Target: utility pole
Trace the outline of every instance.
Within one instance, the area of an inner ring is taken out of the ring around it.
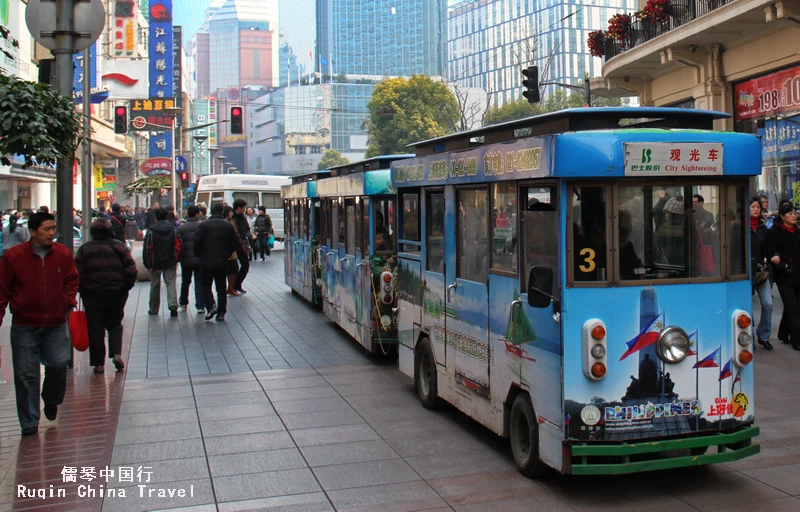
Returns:
[[[90,88],[91,84],[90,79],[91,74],[90,49],[83,49],[83,85],[82,83],[83,97],[84,145],[84,149],[82,171],[82,201],[83,205],[82,224],[81,228],[82,234],[82,241],[86,242],[90,240],[91,209],[92,203],[92,160],[91,137],[91,93]]]
[[[59,94],[71,100],[73,93],[73,56],[77,34],[74,29],[74,0],[56,0],[56,30],[53,34],[56,40],[57,48],[51,51],[55,57],[57,89]],[[56,202],[57,214],[57,235],[60,242],[72,251],[73,247],[72,211],[73,207],[73,194],[72,175],[74,155],[67,155],[57,161],[56,176],[56,182],[57,198]],[[84,89],[84,97],[88,96],[92,92]]]

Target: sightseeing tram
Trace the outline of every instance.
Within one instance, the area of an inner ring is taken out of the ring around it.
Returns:
[[[515,462],[523,473],[534,477],[549,468],[572,474],[617,474],[733,461],[759,453],[756,437],[748,216],[748,178],[760,173],[760,142],[753,135],[712,131],[714,122],[731,116],[723,113],[667,108],[588,108],[563,111],[415,143],[416,157],[392,163],[392,179],[399,201],[397,271],[399,368],[413,378],[422,404],[430,409],[444,399],[496,433],[509,438]]]
[[[397,202],[391,183],[390,166],[391,162],[414,155],[393,155],[335,167],[329,170],[294,178],[292,184],[282,188],[288,235],[285,253],[285,273],[287,286],[311,302],[322,305],[323,313],[372,353],[389,354],[397,343],[396,304]]]

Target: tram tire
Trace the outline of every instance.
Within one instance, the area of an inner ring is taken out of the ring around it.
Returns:
[[[699,447],[690,449],[690,452],[692,456],[699,456],[703,455],[707,452],[709,447],[707,446],[702,446],[704,447]]]
[[[438,396],[438,380],[436,364],[430,342],[427,338],[423,338],[419,343],[415,352],[415,384],[416,392],[423,406],[427,409],[435,409],[441,406],[441,400]]]
[[[548,467],[539,459],[538,432],[538,422],[530,398],[527,393],[521,393],[514,399],[510,415],[509,437],[513,456],[519,471],[524,475],[532,478],[546,476]]]

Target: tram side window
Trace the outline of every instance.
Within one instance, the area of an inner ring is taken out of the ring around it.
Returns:
[[[356,209],[355,200],[351,198],[345,199],[346,224],[345,228],[346,240],[346,254],[351,255],[355,255],[356,251]]]
[[[391,199],[374,200],[373,222],[374,240],[374,247],[375,253],[390,253],[395,251],[396,235],[394,220],[395,220],[395,201]]]
[[[321,239],[321,200],[312,200],[313,207],[314,211],[313,232],[314,238],[318,243]]]
[[[234,191],[233,194],[234,201],[241,199],[246,201],[247,206],[254,207],[258,204],[258,196],[259,198],[258,192],[246,192]]]
[[[521,289],[526,289],[528,285],[528,277],[533,267],[542,267],[552,269],[554,277],[559,275],[558,236],[557,189],[553,186],[531,186],[523,189],[520,197],[523,202],[521,210],[522,222],[521,242],[523,263],[523,272],[521,276]],[[553,291],[542,290],[552,294],[557,300],[559,297],[559,287],[555,285]]]
[[[742,185],[732,185],[728,187],[727,200],[728,230],[728,238],[727,243],[728,247],[730,266],[730,275],[734,276],[748,274],[748,269],[746,263],[747,245],[749,238],[746,234],[749,234],[749,218],[747,217],[745,208],[747,204],[746,194],[748,189]]]
[[[418,194],[414,193],[409,194],[403,194],[402,198],[403,202],[403,216],[402,220],[403,230],[402,238],[405,240],[418,241],[420,240],[419,228],[419,213]]]
[[[331,223],[330,214],[330,199],[321,199],[320,201],[321,205],[320,210],[321,211],[320,226],[321,231],[320,236],[320,243],[329,247],[331,243],[330,228]]]
[[[619,187],[619,271],[621,280],[643,280],[712,277],[721,276],[721,242],[720,187],[710,185],[694,186],[675,184],[659,186],[646,186],[636,185]]]
[[[457,190],[458,217],[457,232],[457,255],[458,259],[457,274],[459,278],[479,283],[488,283],[488,191],[484,189],[477,190],[471,189]]]
[[[267,193],[265,192],[261,194],[262,198],[261,204],[267,208],[279,208],[280,202],[280,195],[276,193]],[[251,207],[254,204],[248,202]]]
[[[368,197],[361,197],[361,220],[362,250],[363,250],[362,254],[365,257],[370,254],[370,232],[369,223],[370,201]]]
[[[223,203],[224,201],[224,192],[213,192],[211,198],[211,202],[214,203]],[[210,209],[210,204],[209,206],[209,211]]]
[[[503,182],[492,184],[492,199],[493,203],[492,220],[492,263],[491,268],[494,270],[517,273],[517,188],[515,183]]]
[[[333,207],[336,209],[334,218],[335,222],[334,228],[337,239],[337,246],[346,246],[346,231],[345,226],[346,218],[343,198],[339,198]]]
[[[607,280],[607,219],[606,206],[607,198],[606,188],[602,186],[573,186],[571,206],[572,210],[572,229],[573,279],[577,282],[603,282]]]
[[[209,205],[209,193],[205,192],[207,193],[199,193],[197,196],[197,204],[203,204],[207,206]]]
[[[445,215],[445,200],[442,192],[428,194],[428,200],[427,211],[428,223],[426,246],[427,255],[426,258],[426,267],[428,271],[444,274],[445,254],[444,221]]]

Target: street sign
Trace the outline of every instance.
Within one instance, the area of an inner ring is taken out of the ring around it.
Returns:
[[[87,48],[99,38],[105,26],[106,13],[101,0],[82,0],[74,2],[73,14],[75,38],[74,51],[81,51]],[[54,50],[59,48],[54,32],[57,30],[56,0],[30,0],[26,9],[26,24],[34,39],[41,45],[50,50]]]
[[[181,156],[176,156],[175,159],[175,166],[176,172],[183,172],[187,170],[187,167],[188,163],[185,157]]]

